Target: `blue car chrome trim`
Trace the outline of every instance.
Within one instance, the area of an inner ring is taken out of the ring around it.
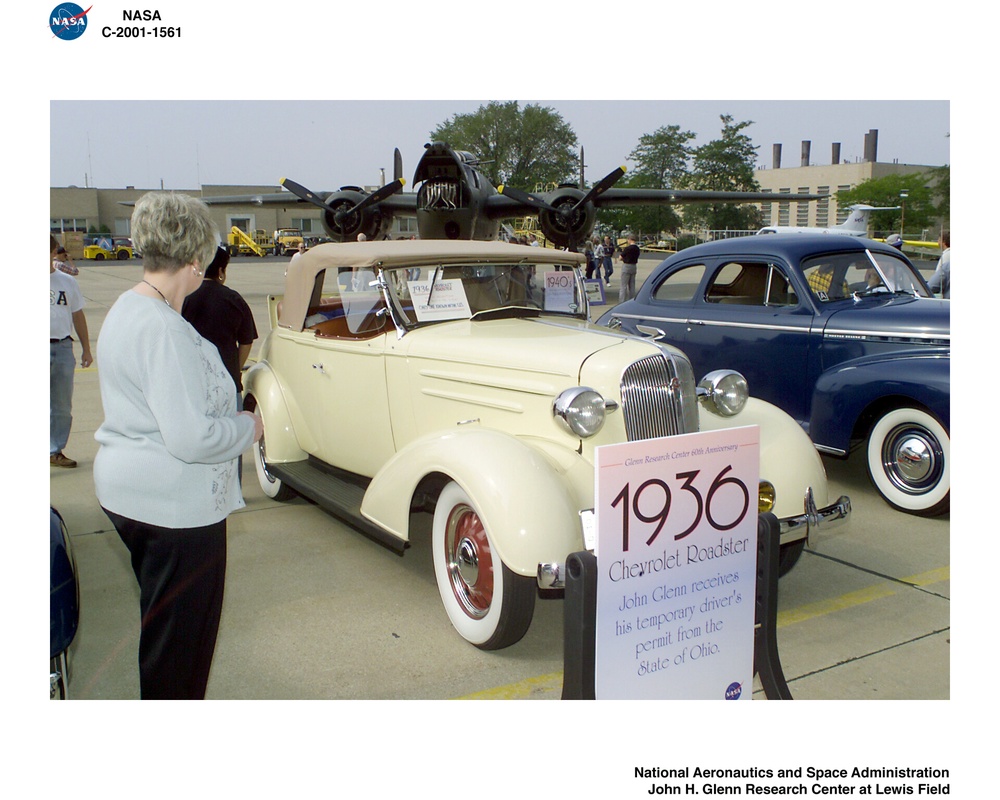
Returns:
[[[931,345],[938,344],[944,346],[950,345],[950,334],[913,332],[909,333],[887,333],[883,331],[867,331],[828,329],[824,332],[824,338],[846,339],[897,343]]]

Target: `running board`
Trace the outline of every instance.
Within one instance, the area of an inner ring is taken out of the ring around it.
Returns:
[[[307,499],[312,501],[331,514],[373,540],[402,556],[409,543],[391,534],[362,516],[360,509],[366,489],[357,483],[357,476],[331,468],[325,468],[316,465],[323,463],[310,460],[280,464],[267,464],[268,472]]]

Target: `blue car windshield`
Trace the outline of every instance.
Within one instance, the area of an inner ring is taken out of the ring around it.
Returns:
[[[814,296],[821,303],[836,301],[863,295],[894,293],[903,293],[920,297],[931,297],[911,265],[903,258],[886,253],[864,250],[844,253],[835,253],[816,256],[806,259],[802,263],[803,273]]]

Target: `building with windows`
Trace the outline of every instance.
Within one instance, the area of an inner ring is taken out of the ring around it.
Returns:
[[[130,186],[123,189],[109,189],[70,187],[50,188],[50,229],[62,242],[62,234],[69,232],[89,233],[102,232],[124,237],[130,236],[132,205],[144,194],[153,189],[139,189]],[[225,235],[235,226],[248,233],[259,229],[271,233],[280,228],[298,228],[308,237],[326,235],[321,222],[322,210],[307,203],[298,202],[289,192],[289,205],[255,203],[251,200],[209,206],[220,232]],[[203,198],[236,196],[244,198],[281,192],[281,187],[253,185],[204,185],[199,189],[176,189],[181,193]],[[406,238],[416,234],[416,220],[411,218],[395,218],[390,232],[393,238]],[[366,187],[367,192],[378,187]]]
[[[877,161],[877,130],[872,129],[865,136],[864,160],[846,163],[840,159],[841,143],[832,143],[828,164],[816,163],[812,157],[812,142],[802,140],[799,161],[796,166],[785,166],[782,161],[782,144],[772,145],[772,166],[756,170],[755,176],[763,191],[779,194],[805,193],[822,195],[824,199],[809,202],[779,201],[761,204],[764,226],[774,225],[804,227],[827,227],[843,223],[849,215],[849,210],[838,206],[835,196],[837,192],[848,190],[867,180],[889,176],[927,172],[936,166],[905,164],[896,162],[882,163]]]

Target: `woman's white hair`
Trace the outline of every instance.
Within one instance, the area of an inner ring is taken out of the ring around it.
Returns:
[[[175,272],[188,265],[196,265],[203,270],[211,263],[219,243],[218,232],[205,202],[188,195],[170,192],[148,192],[137,201],[131,220],[131,232],[134,246],[142,255],[144,269],[153,272]]]

